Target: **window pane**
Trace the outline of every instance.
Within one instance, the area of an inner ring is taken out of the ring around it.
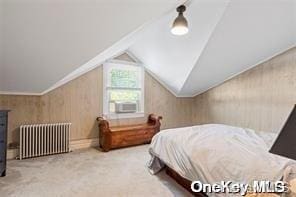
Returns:
[[[136,102],[138,105],[138,110],[142,110],[139,108],[141,107],[139,104],[141,95],[141,91],[137,90],[108,90],[109,98],[109,112],[114,113],[115,111],[115,103],[116,101],[125,102]]]
[[[134,90],[109,90],[110,99],[108,100],[113,101],[136,101],[140,100],[140,91]]]
[[[117,87],[134,88],[139,88],[139,82],[138,84],[139,78],[139,71],[137,70],[131,70],[114,68],[112,69],[111,69],[109,74],[110,76],[110,86],[113,87]]]

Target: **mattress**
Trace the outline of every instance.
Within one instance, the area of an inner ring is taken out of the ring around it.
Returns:
[[[166,165],[171,168],[184,178],[193,181],[199,181],[212,184],[224,181],[230,181],[250,184],[255,180],[265,180],[276,181],[282,179],[285,174],[289,174],[287,170],[295,169],[295,162],[291,160],[268,152],[272,144],[276,137],[276,134],[261,132],[255,132],[254,130],[218,124],[208,124],[196,126],[163,130],[153,137],[149,150],[151,157],[148,167],[151,173],[155,174],[159,171]]]

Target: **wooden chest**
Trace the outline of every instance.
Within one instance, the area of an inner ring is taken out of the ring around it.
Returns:
[[[97,119],[99,123],[99,139],[100,145],[103,151],[108,151],[112,149],[130,146],[142,144],[149,143],[154,135],[160,130],[160,121],[162,118],[161,116],[157,116],[150,114],[146,123],[134,125],[127,125],[123,126],[109,127],[109,122],[102,117],[98,117]]]

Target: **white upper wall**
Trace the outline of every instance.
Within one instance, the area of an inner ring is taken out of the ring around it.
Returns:
[[[26,92],[41,93],[62,79],[67,75],[126,36],[147,22],[174,8],[179,0],[93,0],[89,1],[77,0],[4,0],[1,13],[4,17],[4,25],[1,31],[4,34],[3,43],[0,43],[3,51],[1,72],[5,76],[1,78],[0,91]]]
[[[199,58],[217,24],[220,20],[229,1],[229,0],[201,0],[197,1],[192,1],[183,15],[187,18],[189,25],[189,33],[183,36],[176,36],[170,33],[172,24],[178,13],[174,11],[147,27],[141,33],[140,37],[129,49],[132,53],[144,63],[146,68],[165,84],[173,92],[178,95],[182,88],[195,63]]]
[[[203,92],[248,69],[294,46],[296,42],[296,37],[295,0],[209,0],[200,0],[198,1],[192,1],[185,14],[189,24],[189,33],[183,36],[175,36],[170,33],[170,27],[177,13],[173,12],[148,27],[141,34],[141,39],[137,40],[130,48],[130,49],[160,81],[177,96],[193,96]]]
[[[171,35],[170,30],[173,21],[177,15],[175,9],[183,0],[94,0],[90,1],[74,0],[0,0],[4,2],[2,14],[3,24],[1,32],[3,43],[0,42],[3,51],[0,68],[0,91],[19,92],[45,93],[85,73],[125,50],[132,52],[144,65],[148,71],[177,96],[193,96],[207,90],[277,54],[295,46],[296,40],[296,0],[194,0],[186,2],[187,8],[186,15],[189,25],[189,34],[180,37]]]
[[[296,18],[292,16],[296,13],[295,5],[293,7],[294,0],[232,0],[229,4],[224,14],[216,28],[203,52],[186,81],[180,93],[182,95],[193,95],[201,93],[248,69],[294,46],[296,42]]]

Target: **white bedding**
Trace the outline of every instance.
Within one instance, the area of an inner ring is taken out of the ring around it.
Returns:
[[[286,167],[295,164],[293,161],[270,153],[268,151],[276,135],[272,134],[257,133],[253,130],[216,124],[208,124],[197,126],[164,130],[155,135],[150,146],[149,151],[152,156],[149,166],[151,173],[157,173],[165,164],[177,172],[186,179],[193,181],[199,180],[205,183],[215,183],[223,181],[231,181],[243,183],[250,183],[254,180],[268,180],[273,181],[280,180],[283,176]]]

